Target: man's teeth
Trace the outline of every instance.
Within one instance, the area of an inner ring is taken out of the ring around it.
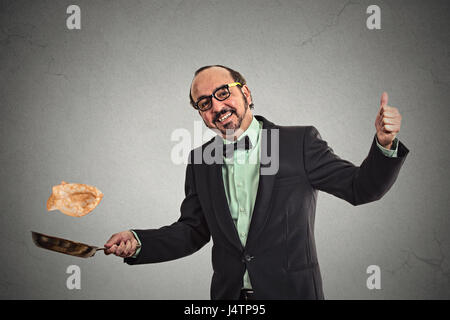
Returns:
[[[228,113],[222,117],[218,119],[220,123],[221,122],[222,122],[226,119],[231,116],[232,113],[230,112]]]

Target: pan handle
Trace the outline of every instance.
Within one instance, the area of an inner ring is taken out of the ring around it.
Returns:
[[[108,249],[104,247],[100,248],[99,249],[97,246],[96,251],[104,250]],[[140,247],[142,246],[138,244],[136,247],[136,249],[142,248]]]

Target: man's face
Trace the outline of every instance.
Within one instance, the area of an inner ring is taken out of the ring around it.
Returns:
[[[212,105],[210,109],[205,111],[198,111],[207,127],[219,133],[225,138],[236,138],[250,125],[252,118],[252,114],[249,108],[251,101],[250,91],[246,85],[241,88],[239,86],[229,87],[230,95],[226,100],[222,101],[212,98]],[[195,103],[202,96],[208,96],[212,94],[214,90],[226,84],[233,83],[234,81],[230,74],[226,69],[218,67],[211,67],[199,73],[194,79],[192,83],[191,90],[192,97]],[[230,114],[227,119],[221,120],[225,117]]]

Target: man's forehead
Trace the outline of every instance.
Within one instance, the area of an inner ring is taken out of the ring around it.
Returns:
[[[198,97],[202,95],[210,95],[214,89],[220,86],[234,81],[229,71],[223,68],[217,67],[212,67],[207,69],[200,72],[193,80],[191,89],[193,97]]]

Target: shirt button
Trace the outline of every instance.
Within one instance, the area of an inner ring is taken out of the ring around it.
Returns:
[[[246,210],[242,207],[240,207],[240,212],[244,212]]]
[[[242,234],[241,232],[241,237],[245,237],[246,235],[247,234],[243,232]]]
[[[240,182],[238,182],[237,185],[238,187],[242,187],[243,184]]]

